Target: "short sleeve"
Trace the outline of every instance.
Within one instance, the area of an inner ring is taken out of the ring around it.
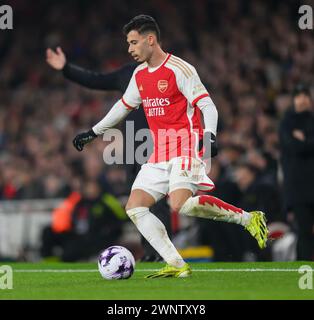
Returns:
[[[123,104],[129,109],[136,109],[142,102],[142,101],[137,85],[135,77],[137,69],[133,73],[133,74],[126,90],[121,100],[122,100]]]

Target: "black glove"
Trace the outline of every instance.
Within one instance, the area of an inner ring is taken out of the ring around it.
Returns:
[[[96,138],[97,136],[93,131],[92,129],[87,132],[81,133],[76,136],[73,140],[73,144],[75,148],[79,151],[82,151],[84,147],[84,145],[90,142]]]
[[[204,149],[203,158],[207,159],[210,155],[211,158],[215,157],[218,153],[218,148],[216,140],[216,136],[211,132],[208,131],[204,132],[203,139],[200,140],[199,145],[199,151],[201,151],[204,146]],[[204,142],[205,140],[205,144]]]

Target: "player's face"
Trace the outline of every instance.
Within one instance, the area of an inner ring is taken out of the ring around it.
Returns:
[[[150,42],[149,35],[145,34],[139,34],[137,31],[133,30],[127,34],[127,41],[129,45],[128,51],[134,59],[134,60],[138,62],[142,62],[147,61],[150,57],[152,52],[152,48],[150,44]]]

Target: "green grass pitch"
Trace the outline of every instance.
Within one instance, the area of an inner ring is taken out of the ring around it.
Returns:
[[[149,300],[166,299],[189,300],[202,299],[206,300],[213,299],[272,299],[314,299],[314,289],[300,289],[298,284],[302,274],[298,273],[298,268],[303,265],[309,265],[314,270],[314,262],[261,262],[259,263],[190,263],[194,273],[191,278],[181,279],[168,278],[164,279],[145,279],[144,276],[150,273],[152,269],[159,269],[165,264],[159,263],[137,263],[135,272],[131,278],[126,280],[114,280],[110,281],[102,279],[98,272],[96,263],[6,263],[13,268],[13,290],[0,290],[0,300],[23,299],[27,300],[40,299],[70,300],[75,299],[112,300]]]

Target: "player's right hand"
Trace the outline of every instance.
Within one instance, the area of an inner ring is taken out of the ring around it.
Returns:
[[[92,129],[87,132],[81,133],[76,136],[73,140],[73,144],[75,148],[79,151],[82,151],[84,147],[84,145],[90,142],[96,138],[97,136]]]
[[[66,63],[66,57],[64,53],[60,47],[57,47],[56,51],[53,50],[49,48],[46,51],[46,60],[49,65],[53,68],[57,70],[62,70],[64,67]]]

